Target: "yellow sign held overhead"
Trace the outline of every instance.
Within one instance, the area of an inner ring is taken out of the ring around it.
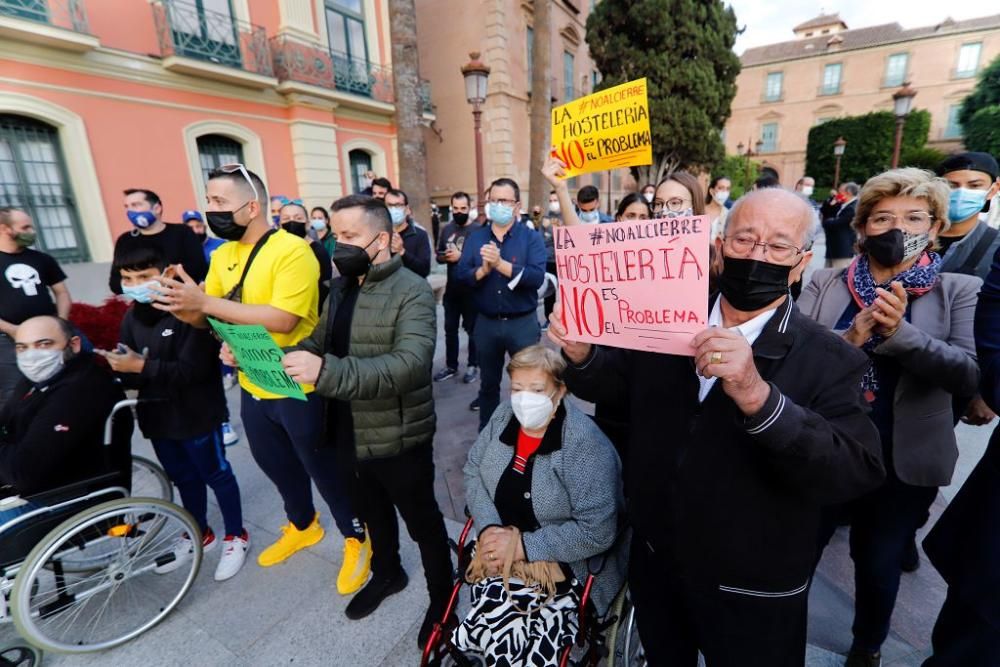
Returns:
[[[562,161],[566,167],[566,178],[597,171],[626,167],[652,164],[652,155],[646,77],[582,97],[552,110],[552,156]]]

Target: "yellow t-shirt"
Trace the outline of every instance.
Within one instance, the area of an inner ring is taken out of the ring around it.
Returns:
[[[294,345],[311,333],[318,322],[318,296],[319,266],[314,253],[305,241],[280,229],[272,235],[257,254],[242,287],[242,303],[257,305],[268,305],[300,317],[299,322],[290,333],[269,332],[279,348]],[[213,252],[205,285],[208,296],[223,297],[237,284],[254,245],[235,242],[225,242]],[[265,399],[282,398],[255,385],[240,371],[239,378],[240,386],[256,397]],[[302,385],[305,393],[313,391],[313,385]]]

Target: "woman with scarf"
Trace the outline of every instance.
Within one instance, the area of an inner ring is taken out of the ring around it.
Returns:
[[[871,418],[880,433],[887,476],[882,487],[842,508],[833,509],[820,543],[826,545],[841,517],[851,522],[850,547],[855,566],[856,588],[852,646],[847,667],[879,666],[881,645],[886,639],[899,584],[903,554],[941,487],[950,484],[958,453],[954,429],[952,397],[973,395],[979,378],[973,335],[974,312],[981,280],[972,276],[940,273],[941,258],[934,250],[938,235],[948,227],[949,184],[926,171],[907,167],[886,172],[871,178],[862,188],[852,226],[857,233],[859,253],[847,269],[818,270],[797,303],[808,316],[842,334],[847,341],[867,352],[872,363],[861,384],[871,408]]]

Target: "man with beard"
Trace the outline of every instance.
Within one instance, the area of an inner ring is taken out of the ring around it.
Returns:
[[[461,190],[451,197],[451,221],[444,228],[438,239],[437,260],[438,264],[447,264],[447,281],[443,300],[445,325],[446,366],[433,377],[436,382],[446,381],[458,373],[459,340],[458,330],[461,323],[468,337],[468,348],[467,367],[462,381],[467,384],[475,382],[479,378],[478,364],[473,334],[477,313],[471,288],[457,278],[457,267],[466,238],[470,232],[480,226],[470,219],[470,196]]]

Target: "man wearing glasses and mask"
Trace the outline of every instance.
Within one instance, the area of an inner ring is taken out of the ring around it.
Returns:
[[[723,263],[718,294],[711,298],[707,328],[692,339],[692,357],[602,347],[570,341],[559,304],[550,319],[549,335],[570,361],[565,378],[570,391],[586,401],[611,401],[628,395],[629,461],[625,483],[633,534],[629,570],[630,590],[636,607],[639,632],[650,664],[695,667],[700,650],[709,665],[727,667],[792,667],[804,664],[808,591],[817,555],[821,507],[854,498],[877,486],[884,477],[877,431],[868,418],[859,383],[868,365],[866,355],[800,313],[789,296],[789,286],[798,279],[812,256],[805,247],[815,218],[811,206],[795,194],[768,188],[743,197],[735,204],[715,245]]]

